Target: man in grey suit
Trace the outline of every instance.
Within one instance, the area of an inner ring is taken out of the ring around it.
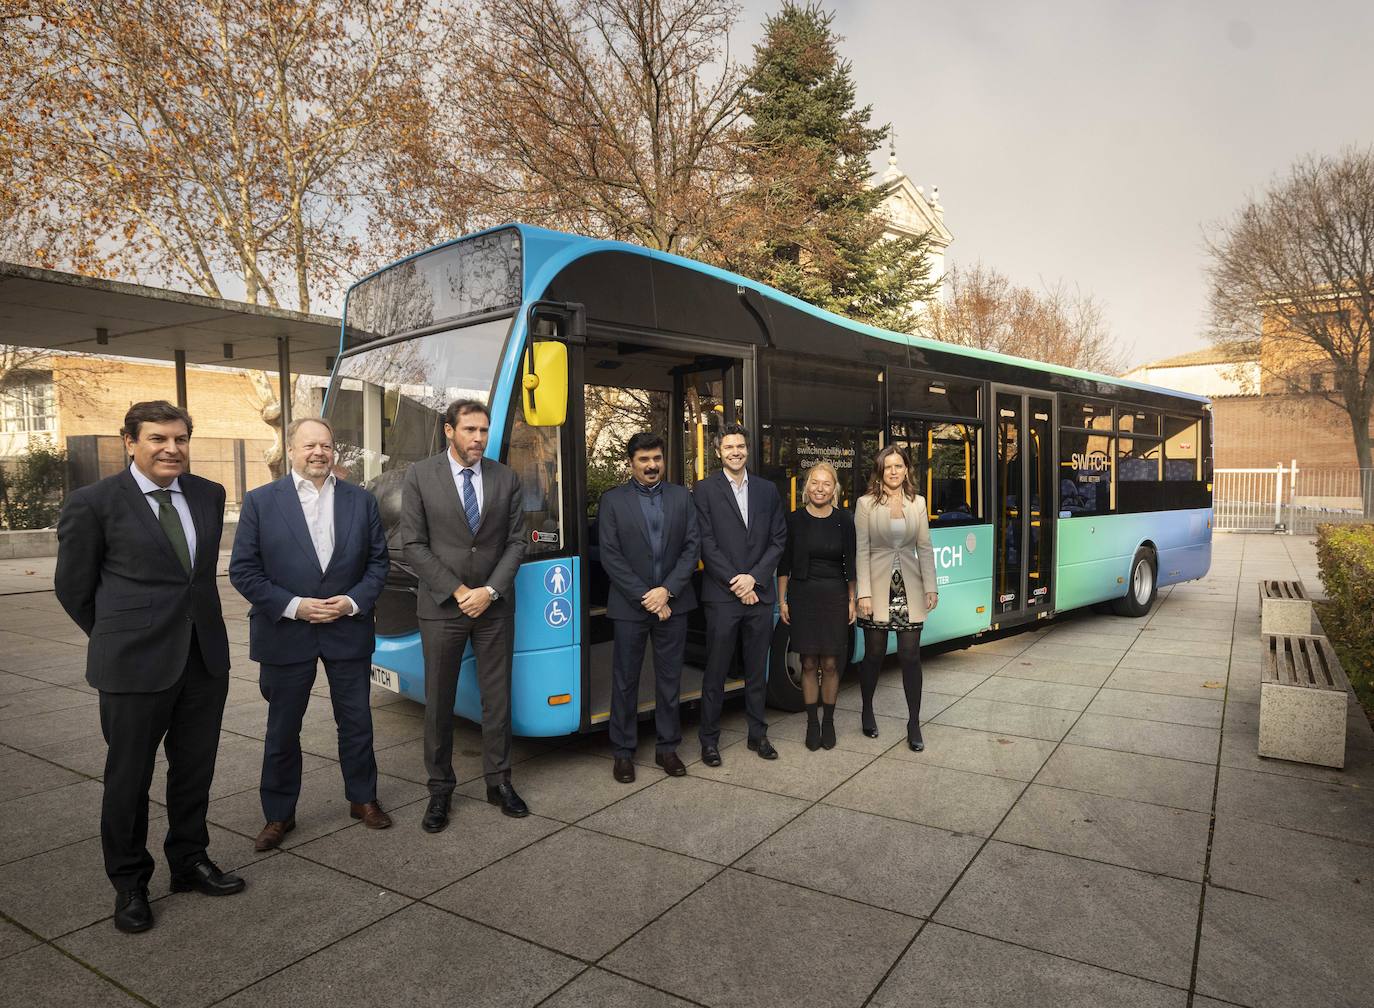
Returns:
[[[511,468],[483,456],[489,437],[490,415],[486,406],[477,400],[457,400],[449,405],[444,416],[449,449],[413,465],[405,476],[401,519],[403,554],[420,581],[417,603],[426,681],[425,753],[430,801],[421,826],[429,833],[445,829],[456,779],[452,763],[453,717],[459,668],[469,640],[475,653],[482,708],[483,762],[488,801],[513,818],[527,816],[530,810],[511,786],[511,674],[514,628],[514,580],[525,549],[526,532],[520,480]]]

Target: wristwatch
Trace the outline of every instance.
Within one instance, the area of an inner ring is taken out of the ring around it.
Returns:
[[[499,599],[500,595],[498,591],[494,587],[490,586],[486,586],[489,593],[490,593],[491,601],[495,601]]]

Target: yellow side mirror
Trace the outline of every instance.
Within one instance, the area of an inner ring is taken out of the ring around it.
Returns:
[[[522,400],[525,422],[532,427],[559,427],[566,421],[568,394],[568,353],[566,344],[553,341],[531,343],[524,357],[524,367],[522,379]]]

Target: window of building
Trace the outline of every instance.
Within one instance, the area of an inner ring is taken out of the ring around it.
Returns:
[[[50,432],[56,430],[56,418],[54,388],[51,371],[27,371],[20,374],[0,390],[0,430],[6,433],[33,433]]]

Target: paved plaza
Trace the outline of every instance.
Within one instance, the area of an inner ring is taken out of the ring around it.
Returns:
[[[262,823],[257,788],[266,710],[247,651],[246,605],[222,579],[234,664],[210,812],[213,859],[247,879],[246,893],[225,899],[170,893],[164,864],[151,883],[156,928],[134,936],[116,932],[98,841],[103,755],[95,693],[84,684],[84,639],[49,592],[52,560],[4,561],[0,574],[0,735],[0,1002],[12,1006],[225,1005],[814,1006],[1333,1006],[1374,1004],[1374,734],[1352,705],[1345,771],[1258,759],[1259,633],[1256,581],[1296,577],[1319,586],[1310,539],[1219,535],[1207,580],[1166,590],[1149,617],[1134,621],[1085,611],[1061,617],[1049,627],[926,658],[925,753],[907,750],[899,672],[889,667],[879,690],[880,739],[859,734],[857,686],[842,690],[838,749],[810,753],[803,746],[805,715],[776,715],[770,733],[782,757],[767,763],[745,749],[740,702],[728,705],[721,769],[697,762],[694,724],[684,725],[689,776],[672,780],[653,767],[652,737],[640,751],[637,783],[614,783],[604,735],[553,742],[516,740],[514,782],[535,814],[511,821],[483,801],[478,731],[462,723],[454,747],[461,792],[449,830],[434,837],[419,830],[425,799],[421,707],[378,691],[373,698],[381,799],[396,827],[371,833],[348,818],[323,675],[303,732],[305,775],[297,828],[280,851],[255,855],[251,841]],[[149,848],[161,851],[163,806],[153,805]]]

